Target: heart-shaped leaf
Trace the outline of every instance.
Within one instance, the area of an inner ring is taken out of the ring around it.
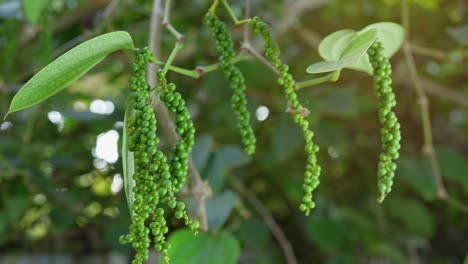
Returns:
[[[329,72],[341,69],[352,65],[357,63],[361,57],[365,54],[367,50],[377,38],[377,29],[370,29],[355,36],[344,49],[338,61],[324,61],[310,65],[307,69],[307,73],[322,73]]]
[[[322,73],[343,65],[341,60],[347,47],[356,35],[362,34],[371,29],[377,29],[377,37],[384,47],[384,54],[389,58],[394,55],[401,46],[404,39],[404,29],[398,24],[391,22],[381,22],[379,23],[372,24],[357,32],[347,29],[337,31],[329,35],[322,40],[319,46],[319,55],[326,61],[336,62],[334,63],[325,63],[321,62],[311,65],[307,70],[308,73]],[[365,72],[371,75],[373,71],[366,52],[353,64],[341,68],[347,68]]]
[[[318,49],[319,54],[324,60],[329,61],[336,61],[340,59],[340,57],[345,49],[356,34],[355,30],[343,29],[345,30],[340,30],[333,33],[325,37],[320,43]]]
[[[382,22],[378,23],[375,23],[368,26],[361,30],[360,32],[364,32],[370,29],[378,29],[378,36],[377,36],[379,40],[382,44],[384,48],[384,53],[387,58],[392,57],[401,47],[403,43],[405,33],[403,27],[398,24],[391,22]]]
[[[391,22],[382,22],[378,23],[372,24],[361,30],[361,32],[365,31],[369,29],[378,29],[378,34],[377,39],[381,42],[384,49],[384,53],[387,58],[391,58],[401,47],[403,43],[404,37],[404,29],[398,24]],[[373,73],[372,67],[369,60],[367,52],[360,60],[357,64],[350,67],[349,68],[356,70],[363,71],[369,74]]]
[[[89,40],[81,44],[70,50],[49,64],[30,79],[17,93],[13,98],[7,115],[34,105],[44,100],[65,88],[65,87],[82,76],[109,54],[115,51],[123,49],[134,49],[132,38],[127,32],[121,31],[104,34]]]

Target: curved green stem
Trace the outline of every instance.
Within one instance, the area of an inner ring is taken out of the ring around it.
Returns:
[[[176,42],[174,47],[163,69],[165,74],[166,74],[169,68],[172,64],[172,63],[180,50],[183,48],[183,44],[180,42]]]
[[[214,64],[205,66],[198,66],[195,70],[191,70],[171,65],[168,66],[168,64],[160,61],[152,57],[149,61],[160,66],[164,66],[168,70],[196,79],[200,78],[201,77],[205,74],[216,70],[219,69],[220,65],[219,63]],[[242,54],[237,56],[232,59],[232,63],[234,63],[234,64],[247,59],[250,57],[246,54]]]
[[[251,19],[247,19],[239,20],[234,12],[227,1],[228,0],[222,0],[222,2],[226,9],[229,14],[233,20],[236,25],[240,25],[248,23],[252,20]]]
[[[213,3],[209,9],[209,13],[210,12],[214,15],[215,15],[215,11],[219,3],[219,0],[214,0]]]

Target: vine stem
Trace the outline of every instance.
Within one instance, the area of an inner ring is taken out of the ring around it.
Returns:
[[[213,64],[204,66],[198,66],[193,70],[191,70],[171,65],[169,65],[169,67],[167,62],[165,63],[158,60],[154,58],[150,58],[150,62],[154,63],[160,66],[165,66],[169,70],[180,74],[186,76],[196,79],[197,79],[205,75],[205,74],[219,69],[220,65],[220,63]],[[240,54],[232,59],[231,61],[232,63],[236,63],[249,59],[249,56],[245,54]]]
[[[249,23],[251,21],[250,18],[242,19],[244,20],[239,20],[234,12],[227,1],[228,0],[221,0],[227,11],[236,25],[240,25]]]
[[[422,120],[424,144],[423,147],[423,152],[429,160],[431,165],[437,190],[437,197],[441,200],[445,201],[450,204],[468,214],[468,207],[454,198],[449,196],[444,185],[439,163],[434,150],[430,115],[429,108],[429,100],[424,90],[418,74],[415,61],[412,52],[409,40],[410,25],[409,20],[409,9],[407,0],[402,1],[402,23],[405,29],[406,35],[406,39],[403,45],[403,50],[405,59],[408,66],[409,74],[413,83],[413,87],[417,95],[417,102],[420,108],[421,120]]]
[[[253,48],[251,44],[248,42],[243,42],[241,48],[243,50],[249,53],[250,54],[274,73],[277,75],[281,74],[280,73],[266,58]]]
[[[254,48],[250,42],[250,28],[247,23],[252,20],[250,18],[252,0],[246,0],[245,13],[246,18],[242,20],[239,20],[230,6],[227,0],[214,0],[208,11],[214,14],[219,3],[221,1],[235,23],[236,25],[240,25],[244,24],[244,38],[241,47],[241,54],[232,59],[232,63],[234,64],[247,59],[251,56],[256,59],[277,75],[281,74],[267,59]],[[154,58],[150,58],[150,62],[160,66],[164,66],[165,73],[169,70],[192,78],[197,79],[207,73],[219,69],[219,63],[206,66],[198,66],[193,70],[183,68],[171,65],[176,55],[182,46],[177,47],[177,43],[171,54],[167,62],[165,63]],[[338,70],[325,76],[300,82],[296,82],[296,89],[298,90],[307,87],[327,82],[335,82],[339,79],[340,73]],[[164,11],[163,25],[169,26],[169,10],[166,4]],[[182,36],[181,40],[177,42],[183,42],[183,36],[179,33],[173,33],[169,27],[168,29],[178,40],[178,36]],[[166,1],[170,6],[170,0]]]
[[[163,69],[165,74],[167,73],[168,69],[172,64],[179,51],[183,48],[183,43],[178,41],[176,41],[175,45],[165,65]]]
[[[196,214],[197,218],[200,223],[200,230],[206,232],[208,229],[208,225],[206,211],[206,199],[212,195],[211,189],[207,181],[203,181],[190,156],[188,165],[189,169],[189,177],[191,185],[191,193],[194,198],[196,205]],[[156,58],[160,58],[161,29],[163,25],[162,21],[164,13],[162,7],[162,0],[154,0],[151,17],[150,26],[149,48],[154,54]],[[153,107],[158,116],[159,122],[169,141],[174,145],[179,139],[179,138],[175,130],[175,125],[168,110],[157,96],[153,104]],[[148,66],[148,83],[151,87],[155,87],[157,83],[155,73],[158,68],[158,65],[151,63]],[[166,11],[166,17],[168,18],[168,11]],[[165,3],[170,5],[170,0]]]
[[[171,0],[166,0],[164,10],[164,15],[162,23],[171,34],[175,37],[177,42],[184,42],[185,39],[183,34],[182,34],[175,29],[170,22],[170,14]]]

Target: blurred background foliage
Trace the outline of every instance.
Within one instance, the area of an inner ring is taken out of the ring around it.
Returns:
[[[316,134],[315,139],[320,146],[319,161],[323,167],[320,185],[315,196],[317,208],[306,218],[297,209],[302,194],[301,185],[306,158],[301,133],[285,112],[286,103],[272,73],[257,61],[251,60],[239,63],[248,83],[249,109],[254,117],[252,121],[258,140],[257,153],[250,159],[244,155],[229,102],[231,91],[220,72],[212,72],[197,81],[171,72],[168,79],[176,83],[186,98],[194,119],[197,135],[193,158],[203,178],[208,179],[215,195],[206,203],[211,232],[194,237],[182,229],[171,233],[174,263],[285,263],[283,253],[263,218],[252,204],[252,196],[262,202],[284,233],[300,263],[463,263],[468,251],[468,216],[463,211],[437,198],[431,165],[422,152],[423,139],[419,109],[403,55],[400,51],[392,59],[397,99],[396,111],[402,126],[402,149],[393,191],[383,204],[377,204],[376,175],[380,144],[377,102],[373,94],[371,77],[363,73],[345,70],[337,83],[321,85],[299,91],[301,101],[312,111],[308,118]],[[117,243],[119,235],[126,233],[130,220],[122,188],[122,169],[117,144],[121,138],[124,107],[133,53],[115,53],[67,89],[38,106],[13,114],[0,123],[0,254],[43,253],[103,254],[110,251],[131,255],[130,248]],[[443,179],[450,195],[461,202],[468,203],[468,3],[464,0],[409,0],[411,45],[422,81],[429,97],[435,148]],[[13,94],[36,72],[64,51],[97,34],[118,30],[129,31],[138,47],[146,46],[152,0],[53,0],[33,1],[37,6],[26,6],[19,0],[0,0],[0,115],[5,114]],[[401,21],[401,0],[330,0],[276,1],[254,0],[253,13],[269,22],[282,50],[284,60],[288,62],[297,80],[311,78],[304,72],[307,66],[319,60],[317,46],[321,38],[334,31],[345,28],[358,29],[377,21]],[[174,64],[187,68],[215,63],[216,55],[207,29],[201,22],[210,0],[175,1],[171,21],[186,37],[186,45]],[[165,31],[162,36],[162,61],[167,58],[174,43],[173,37]],[[244,1],[230,1],[235,11],[241,14]],[[241,40],[242,28],[231,27],[235,39]],[[163,134],[161,147],[169,149]],[[187,251],[183,243],[190,243],[192,249]],[[170,217],[175,228],[181,224]],[[221,17],[231,22],[223,11]]]

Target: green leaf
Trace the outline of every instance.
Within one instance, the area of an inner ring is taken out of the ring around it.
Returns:
[[[325,61],[338,62],[341,60],[347,47],[356,35],[362,34],[371,29],[377,29],[377,37],[384,47],[384,54],[389,58],[394,55],[401,46],[404,39],[404,29],[398,24],[391,22],[382,22],[378,23],[372,24],[357,32],[347,29],[337,31],[324,38],[319,45],[319,54]],[[354,63],[341,68],[347,68],[365,72],[372,75],[372,68],[369,61],[367,53],[365,53]],[[317,67],[325,67],[319,70],[329,70],[326,67],[333,67],[333,64],[320,62],[321,63]],[[308,70],[309,73],[320,73],[318,72],[311,72]]]
[[[440,164],[440,168],[443,176],[449,179],[458,181],[465,184],[468,184],[468,161],[466,161],[462,153],[460,153],[455,149],[444,146],[436,146],[436,154]]]
[[[357,63],[361,57],[365,54],[367,50],[377,38],[377,29],[371,29],[355,36],[349,43],[343,51],[338,61],[324,61],[313,64],[308,67],[307,70],[308,73],[324,73],[342,69],[350,66]]]
[[[218,155],[222,156],[226,165],[226,166],[234,168],[242,166],[248,163],[249,159],[241,148],[235,145],[228,145],[221,147],[218,152]]]
[[[277,161],[281,162],[285,161],[299,151],[302,151],[304,143],[304,141],[302,133],[298,127],[293,125],[289,122],[280,122],[277,126],[273,128],[272,144],[272,151],[273,156]]]
[[[196,138],[193,148],[191,156],[192,156],[193,161],[196,166],[198,170],[202,171],[207,165],[212,149],[213,144],[213,140],[212,136],[208,135],[202,135],[202,136]]]
[[[315,245],[325,251],[333,251],[341,247],[345,242],[345,238],[342,234],[346,232],[346,230],[343,222],[338,219],[330,217],[327,217],[323,215],[316,214],[308,218],[305,222],[305,233],[309,239],[313,241]]]
[[[26,196],[18,195],[14,195],[16,196],[9,197],[4,209],[6,216],[10,223],[17,223],[18,221],[32,204],[31,200]]]
[[[393,196],[384,203],[384,206],[390,217],[394,218],[396,221],[400,221],[409,233],[425,237],[430,238],[434,235],[435,229],[435,223],[430,211],[426,207],[423,203],[413,199],[408,199],[400,198]],[[402,225],[396,224],[400,227]]]
[[[207,214],[208,225],[211,230],[216,230],[222,227],[222,226],[229,216],[232,210],[239,201],[238,195],[229,190],[206,201],[206,205],[208,216]]]
[[[172,245],[168,252],[172,264],[232,264],[237,263],[240,253],[240,247],[239,242],[232,234],[225,232],[221,232],[215,235],[210,235],[205,233],[201,233],[194,236],[191,231],[185,229],[181,229],[171,234],[168,241]]]
[[[225,182],[225,177],[226,165],[223,156],[219,153],[215,153],[217,154],[213,154],[208,165],[207,166],[206,171],[204,171],[202,175],[205,180],[206,178],[209,182],[213,192],[215,193],[219,192],[222,188]]]
[[[256,218],[242,222],[238,230],[237,229],[236,235],[240,240],[243,246],[243,247],[260,249],[264,251],[268,246],[271,242],[272,238],[270,232],[268,228],[262,220]]]
[[[428,161],[418,158],[401,157],[397,162],[397,170],[396,177],[399,177],[417,192],[421,196],[428,200],[433,200],[436,195],[436,187],[434,182],[433,173],[430,165]]]
[[[390,263],[401,264],[408,263],[408,260],[404,253],[403,254],[404,251],[400,249],[395,245],[385,242],[376,242],[371,249],[372,254],[376,254],[379,256],[385,257],[384,260],[385,263]]]
[[[359,31],[363,32],[370,29],[378,29],[378,34],[377,39],[381,42],[384,49],[384,53],[387,58],[391,58],[401,47],[403,43],[404,37],[404,29],[398,24],[391,22],[381,22],[379,23],[372,24]],[[352,69],[365,72],[371,75],[373,74],[373,70],[368,57],[367,53],[356,63],[348,68]]]
[[[358,116],[359,112],[359,108],[358,97],[356,94],[356,89],[353,87],[341,87],[344,89],[330,89],[324,90],[324,92],[320,99],[317,103],[317,107],[320,113],[324,113],[335,116],[340,117],[350,118]]]
[[[40,102],[60,91],[86,73],[109,54],[115,51],[123,49],[134,49],[132,38],[127,32],[121,31],[116,31],[98,36],[83,43],[70,50],[49,64],[35,75],[17,92],[12,101],[7,115],[31,106]]]
[[[36,24],[38,21],[42,13],[46,8],[49,3],[49,0],[23,0],[22,3],[24,15],[30,20],[32,24]]]
[[[360,32],[364,32],[370,29],[377,29],[378,33],[377,38],[381,42],[384,49],[384,53],[387,58],[391,58],[401,47],[403,43],[405,34],[403,27],[396,23],[390,22],[381,22],[379,23],[375,23],[368,26],[361,30]]]
[[[347,46],[356,34],[354,30],[347,29],[343,29],[335,32],[325,37],[320,43],[318,49],[319,54],[324,60],[329,61],[335,61],[339,60],[341,55]]]
[[[124,188],[131,217],[133,217],[133,209],[134,199],[133,188],[135,185],[135,181],[133,180],[134,168],[134,153],[128,150],[128,144],[129,140],[128,127],[129,118],[132,116],[134,99],[137,95],[133,94],[128,97],[125,111],[124,120],[123,130],[122,151],[123,172]]]

